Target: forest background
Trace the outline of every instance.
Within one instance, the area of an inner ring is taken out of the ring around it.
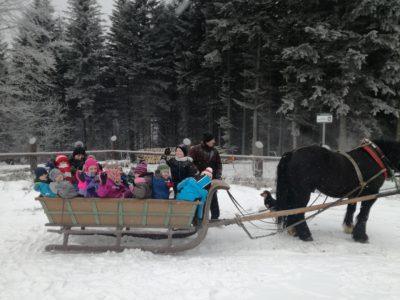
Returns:
[[[0,0],[0,152],[23,151],[30,136],[38,137],[39,150],[69,150],[74,140],[83,140],[89,149],[110,149],[110,136],[117,135],[119,149],[140,149],[175,145],[188,137],[196,144],[205,130],[214,133],[220,146],[229,153],[253,154],[255,141],[263,141],[265,155],[278,154],[303,145],[321,142],[321,125],[316,123],[316,114],[332,113],[334,122],[327,125],[327,144],[336,149],[346,150],[363,137],[384,137],[400,140],[399,102],[400,84],[400,0],[306,0],[274,0],[193,1],[115,0],[110,22],[105,22],[97,0],[68,0],[69,9],[64,15],[55,14],[51,0],[34,0],[27,6],[23,0]],[[13,31],[11,38],[5,36],[11,26]]]

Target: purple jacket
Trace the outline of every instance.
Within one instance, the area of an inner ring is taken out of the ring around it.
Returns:
[[[124,184],[116,185],[109,177],[106,182],[106,184],[100,184],[98,188],[97,193],[100,198],[132,198],[132,193]]]
[[[83,191],[83,196],[86,197],[98,197],[97,190],[98,190],[99,182],[98,176],[92,177],[91,177],[86,174],[85,175],[85,182],[86,186],[84,190]]]

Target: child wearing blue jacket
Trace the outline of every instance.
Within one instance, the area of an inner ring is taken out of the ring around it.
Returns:
[[[55,198],[53,197],[57,197],[57,194],[51,191],[50,186],[50,181],[48,177],[48,173],[46,169],[42,167],[39,167],[34,170],[35,176],[34,185],[33,189],[36,191],[40,192],[41,196]]]
[[[166,165],[165,161],[160,161],[160,164],[155,172],[154,176],[152,180],[152,198],[157,199],[169,199],[169,191],[172,186],[173,188],[173,184],[170,175],[170,168]]]
[[[197,217],[202,220],[203,214],[204,204],[207,198],[208,193],[208,189],[211,183],[212,179],[212,169],[209,167],[201,173],[201,175],[197,178],[189,177],[184,180],[179,184],[177,189],[178,193],[176,200],[196,201],[197,200],[202,201],[198,208],[197,213]]]

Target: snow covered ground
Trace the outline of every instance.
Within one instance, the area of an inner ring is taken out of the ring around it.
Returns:
[[[370,237],[370,244],[357,244],[340,229],[345,207],[338,207],[330,209],[309,222],[315,242],[305,243],[284,233],[263,239],[250,240],[240,227],[233,225],[222,228],[211,228],[205,240],[195,249],[173,255],[158,255],[138,250],[129,250],[122,253],[81,254],[48,253],[44,251],[45,245],[60,242],[62,236],[47,232],[44,225],[47,221],[39,203],[33,200],[37,193],[31,190],[31,181],[27,178],[23,180],[4,180],[9,177],[10,167],[0,166],[0,299],[165,299],[337,299],[400,299],[400,196],[381,199],[372,208],[367,230]],[[262,200],[257,189],[233,185],[231,191],[245,208],[255,211],[262,207]],[[221,215],[224,219],[232,216],[237,212],[225,193],[219,192]],[[266,233],[249,225],[249,229],[256,234]],[[77,242],[85,237],[71,237]]]

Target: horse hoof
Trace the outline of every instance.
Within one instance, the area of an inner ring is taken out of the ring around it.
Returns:
[[[352,233],[354,228],[353,224],[349,224],[343,223],[343,229],[346,234],[350,234]]]
[[[313,240],[312,236],[302,236],[304,237],[299,236],[299,237],[302,241],[307,242],[313,241]]]
[[[364,237],[359,237],[357,238],[353,236],[353,240],[356,242],[362,243],[364,244],[369,242],[369,240],[368,236]]]
[[[367,243],[368,241],[368,236],[366,233],[366,222],[358,222],[354,228],[352,233],[354,241],[362,243]]]

